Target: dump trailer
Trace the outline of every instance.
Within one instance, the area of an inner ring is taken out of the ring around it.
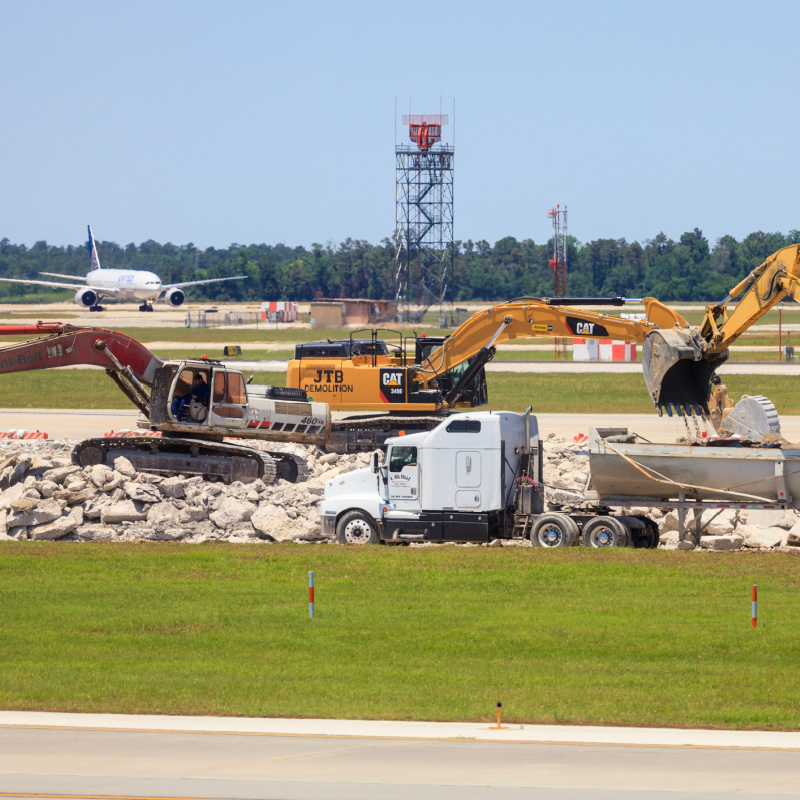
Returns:
[[[304,393],[281,387],[248,384],[241,372],[218,361],[206,359],[163,360],[126,334],[101,328],[77,327],[57,322],[15,326],[0,326],[0,335],[41,335],[37,338],[0,347],[0,374],[70,366],[93,366],[102,368],[143,416],[142,426],[150,430],[144,435],[121,438],[101,437],[80,441],[72,451],[72,461],[81,466],[104,464],[111,466],[118,457],[125,456],[136,469],[167,475],[197,475],[229,481],[251,482],[260,479],[270,483],[279,478],[294,482],[305,480],[309,472],[304,459],[292,453],[257,449],[229,439],[300,443],[324,446],[331,431],[330,410],[326,404],[308,402]],[[196,383],[204,386],[200,399],[190,400]]]
[[[529,539],[538,547],[565,547],[581,541],[588,547],[622,546],[655,547],[658,543],[657,523],[643,515],[613,516],[608,507],[588,505],[555,513],[545,513],[542,477],[542,447],[536,418],[529,411],[523,415],[510,412],[469,412],[451,416],[431,431],[388,439],[385,460],[376,451],[371,466],[336,477],[326,483],[320,514],[321,532],[335,536],[340,543],[355,545],[414,542],[487,542],[493,539]]]

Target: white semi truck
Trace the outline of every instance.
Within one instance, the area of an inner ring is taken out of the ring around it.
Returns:
[[[608,507],[579,504],[565,512],[544,513],[542,478],[542,448],[536,419],[529,410],[523,415],[510,412],[470,412],[451,416],[432,430],[389,439],[383,463],[376,451],[371,466],[335,477],[326,483],[320,518],[321,530],[344,544],[358,545],[420,541],[486,542],[495,539],[530,539],[534,545],[544,547],[565,547],[581,541],[588,547],[618,546],[655,547],[658,543],[658,526],[646,516],[612,516]]]

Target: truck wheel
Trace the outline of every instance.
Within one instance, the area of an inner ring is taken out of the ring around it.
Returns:
[[[659,532],[658,525],[651,519],[643,515],[636,515],[635,519],[639,520],[644,526],[640,529],[632,532],[631,538],[633,546],[637,548],[641,548],[654,549],[658,547],[659,541]]]
[[[363,512],[354,510],[342,515],[336,526],[336,538],[339,543],[349,545],[357,545],[378,544],[380,540],[376,527],[370,516]]]
[[[578,535],[578,526],[568,515],[557,513],[549,513],[540,517],[535,524],[531,532],[530,537],[532,544],[537,547],[569,547],[575,542]]]
[[[584,547],[591,548],[614,547],[626,547],[631,543],[627,527],[616,518],[611,516],[605,517],[596,517],[587,522],[583,527],[582,540]]]

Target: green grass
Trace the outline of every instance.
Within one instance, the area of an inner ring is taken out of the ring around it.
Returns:
[[[547,551],[513,548],[346,548],[287,545],[259,546],[142,544],[68,545],[53,543],[0,544],[4,607],[0,623],[0,708],[90,712],[492,721],[496,702],[502,700],[506,722],[800,729],[800,687],[795,676],[800,644],[800,574],[795,560],[779,554],[752,556],[643,551]],[[317,617],[307,618],[307,572],[315,571]],[[750,629],[750,585],[760,588],[759,628]]]
[[[489,372],[487,376],[490,403],[487,409],[523,411],[530,405],[539,413],[654,413],[642,374],[577,373],[573,374]],[[35,373],[13,373],[0,376],[0,408],[129,409],[134,408],[101,370],[43,370]],[[790,376],[762,376],[732,375],[725,378],[730,398],[737,400],[743,394],[763,394],[773,401],[780,414],[800,414],[800,394],[797,390],[798,378]],[[245,369],[245,377],[254,374],[253,383],[285,386],[285,372],[250,372]]]
[[[490,405],[486,408],[522,412],[531,405],[536,413],[655,413],[642,375],[633,373],[618,374],[590,373],[561,374],[555,373],[521,373],[488,372],[487,377]],[[744,394],[762,394],[771,400],[781,415],[800,414],[800,397],[797,390],[799,378],[791,376],[731,375],[725,377],[729,395],[735,402]]]
[[[101,370],[43,370],[33,373],[13,373],[0,376],[0,408],[111,409],[135,409],[110,379]],[[244,377],[254,374],[253,383],[285,386],[285,373],[264,372],[248,373]]]

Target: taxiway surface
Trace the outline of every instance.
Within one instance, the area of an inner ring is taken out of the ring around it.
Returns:
[[[647,800],[682,798],[800,798],[800,772],[796,768],[800,745],[800,733],[784,733],[544,726],[512,726],[500,731],[481,723],[427,723],[153,717],[0,712],[0,797],[141,798],[258,798],[262,800],[365,800],[370,799],[505,800],[576,800],[580,798]]]

